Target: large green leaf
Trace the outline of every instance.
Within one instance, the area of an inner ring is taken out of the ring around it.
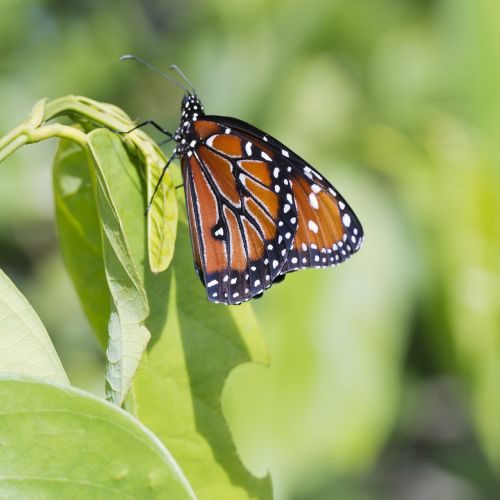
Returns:
[[[86,313],[102,344],[107,346],[107,377],[109,398],[120,405],[126,394],[142,353],[150,337],[143,323],[149,312],[146,295],[143,285],[145,222],[143,214],[143,190],[137,169],[131,162],[119,138],[106,130],[98,129],[88,135],[91,156],[78,146],[67,141],[61,141],[54,165],[54,182],[58,228],[63,253],[68,268]],[[122,219],[126,219],[127,231],[125,235]]]
[[[174,258],[167,272],[157,276],[150,274],[145,277],[152,312],[146,323],[152,333],[152,339],[138,371],[131,390],[133,411],[168,447],[181,465],[198,496],[205,500],[227,498],[235,499],[252,498],[266,499],[271,497],[271,486],[269,478],[259,479],[251,475],[243,466],[238,456],[221,409],[221,396],[227,377],[235,366],[250,361],[268,363],[267,352],[250,305],[230,307],[208,303],[204,289],[194,272],[187,225],[184,220],[179,226]]]
[[[185,499],[194,498],[191,488],[172,456],[157,438],[129,414],[91,395],[75,389],[18,378],[1,378],[0,383],[0,441],[2,445],[0,456],[0,498],[26,498],[49,499],[54,498],[133,499]]]
[[[89,155],[77,144],[68,140],[61,140],[55,157],[53,169],[53,182],[55,202],[55,211],[59,238],[65,263],[81,302],[83,309],[103,348],[107,345],[111,298],[107,285],[103,259],[101,234],[91,174],[93,163]]]
[[[211,304],[207,301],[205,292],[194,272],[187,223],[181,224],[171,271],[158,275],[152,274],[147,260],[146,223],[144,212],[143,178],[131,163],[118,139],[104,130],[90,133],[93,154],[100,155],[98,181],[106,184],[102,196],[108,200],[104,207],[113,207],[113,217],[106,215],[114,223],[114,218],[120,221],[120,231],[128,247],[121,249],[133,263],[138,282],[143,282],[148,294],[151,313],[145,324],[152,333],[151,345],[133,384],[133,402],[138,417],[155,431],[168,447],[173,447],[175,456],[195,485],[195,489],[201,498],[238,498],[270,496],[270,481],[255,479],[245,470],[238,457],[221,410],[220,399],[226,379],[233,367],[247,361],[267,362],[267,353],[250,307],[228,308]],[[172,285],[173,276],[180,278],[176,287]],[[193,414],[192,408],[195,401],[197,406]]]
[[[0,373],[12,373],[44,378],[51,381],[68,384],[68,378],[55,351],[47,332],[37,315],[28,302],[5,274],[0,269]]]
[[[96,164],[96,194],[102,228],[104,261],[107,280],[113,300],[109,325],[109,336],[107,352],[107,371],[108,395],[114,403],[121,404],[126,395],[142,354],[150,338],[150,333],[143,323],[149,313],[148,301],[139,270],[144,267],[143,262],[139,262],[144,234],[144,223],[138,222],[136,230],[124,232],[121,215],[117,207],[128,215],[132,214],[138,220],[142,219],[143,197],[137,168],[132,164],[120,138],[104,129],[97,129],[89,134],[89,145]]]
[[[164,176],[154,196],[148,215],[148,249],[149,265],[152,272],[160,272],[166,270],[171,261],[174,253],[177,228],[178,210],[174,183],[171,174],[176,169],[170,167]],[[165,163],[165,159],[160,163],[162,159],[154,150],[145,157],[147,172],[147,198],[149,203],[160,177]],[[144,142],[144,147],[149,143]],[[182,184],[181,179],[177,183]]]

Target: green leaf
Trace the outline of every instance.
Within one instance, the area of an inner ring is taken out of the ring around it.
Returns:
[[[146,219],[143,215],[145,204],[145,179],[132,162],[145,165],[145,169],[158,171],[162,161],[153,146],[141,136],[141,155],[131,158],[127,153],[121,140],[114,134],[104,129],[98,129],[87,135],[91,155],[86,154],[80,147],[67,141],[61,141],[54,165],[54,186],[56,201],[56,214],[63,255],[85,311],[103,346],[107,344],[109,397],[120,405],[127,392],[138,363],[150,337],[143,323],[149,312],[146,294],[143,286],[144,274],[147,268]],[[162,241],[154,245],[158,254],[157,266],[166,266],[173,253],[177,215],[177,202],[170,177],[163,182],[152,210],[149,223],[160,233],[165,230]]]
[[[109,338],[107,352],[107,371],[108,395],[113,402],[121,405],[126,395],[142,354],[150,338],[150,333],[143,323],[149,313],[148,301],[139,270],[144,268],[141,241],[145,233],[142,212],[143,198],[140,180],[136,167],[132,164],[120,138],[104,129],[97,129],[89,134],[88,138],[91,151],[96,163],[96,192],[102,228],[104,263],[108,284],[113,300],[109,325]],[[124,231],[122,220],[124,216],[137,221],[135,230]]]
[[[0,498],[86,498],[101,499],[152,498],[185,499],[194,498],[191,488],[175,461],[159,440],[138,421],[122,410],[82,391],[20,378],[2,378],[0,382],[0,440],[2,447],[0,458]]]
[[[148,216],[148,241],[149,259],[150,267],[153,272],[160,272],[166,269],[172,260],[175,246],[178,212],[178,207],[175,194],[175,188],[169,175],[166,173],[154,197]],[[163,165],[161,169],[156,165],[151,165],[148,169],[148,200],[152,195],[155,187],[160,177]]]
[[[111,300],[106,279],[103,258],[101,233],[91,173],[94,168],[93,162],[90,157],[80,146],[69,140],[61,140],[55,157],[53,169],[53,184],[55,200],[55,210],[58,234],[65,263],[78,295],[85,313],[104,349],[107,344]]]
[[[5,274],[0,269],[0,372],[20,374],[43,378],[64,384],[70,383],[49,337],[42,323],[28,302]]]
[[[162,182],[158,188],[148,214],[148,251],[150,268],[152,272],[158,273],[166,270],[173,257],[175,247],[178,213],[178,207],[175,190],[175,186],[168,171],[164,175]],[[146,161],[147,172],[148,196],[148,203],[151,198],[165,164],[165,160],[159,163],[158,155],[148,155]],[[172,172],[172,165],[168,169]]]
[[[131,391],[133,411],[170,449],[187,475],[197,495],[205,500],[227,498],[235,499],[254,498],[265,499],[271,497],[271,483],[268,477],[261,479],[252,476],[243,466],[238,456],[221,409],[221,396],[228,374],[239,364],[252,361],[267,364],[268,358],[267,351],[249,304],[232,308],[207,302],[205,291],[193,269],[192,255],[187,225],[184,220],[179,227],[174,258],[167,272],[157,276],[151,274],[145,277],[152,313],[146,323],[152,333],[153,337],[132,385]]]

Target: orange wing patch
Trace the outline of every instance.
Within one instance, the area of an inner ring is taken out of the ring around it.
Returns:
[[[318,174],[314,178],[308,169],[306,176],[300,176],[296,173],[292,178],[292,188],[297,208],[298,226],[291,251],[287,257],[287,262],[283,269],[282,273],[308,267],[323,267],[334,266],[347,259],[360,248],[362,240],[362,230],[358,220],[341,196],[330,187]]]
[[[237,136],[224,134],[220,134],[218,135],[214,135],[208,138],[206,142],[207,145],[212,148],[224,155],[238,158],[242,156],[241,141]]]
[[[213,180],[217,185],[219,192],[235,206],[239,207],[241,203],[240,196],[237,189],[235,179],[232,172],[233,168],[231,164],[227,159],[223,158],[204,146],[200,146],[198,153],[203,162],[207,165],[210,165],[210,169],[209,174]]]
[[[213,273],[221,270],[227,268],[227,258],[226,249],[223,241],[215,238],[212,233],[213,228],[217,226],[218,222],[218,208],[216,198],[205,176],[194,157],[190,158],[190,172],[192,177],[193,187],[193,202],[198,208],[203,206],[203,217],[199,219],[201,232],[200,237],[204,244],[203,267],[207,273]]]
[[[267,186],[271,186],[271,178],[270,171],[268,166],[265,162],[252,160],[242,160],[238,162],[239,167],[245,172],[249,174]]]
[[[262,186],[250,178],[245,176],[245,180],[244,184],[247,190],[256,198],[257,198],[266,209],[270,216],[274,219],[277,217],[279,208],[279,199],[277,194]]]
[[[276,225],[266,212],[251,198],[245,198],[244,201],[245,208],[248,212],[258,224],[262,232],[265,239],[270,240],[276,237]]]
[[[224,206],[224,213],[227,223],[229,234],[227,238],[230,256],[230,268],[239,272],[243,272],[247,267],[247,259],[245,249],[245,245],[243,241],[243,236],[240,230],[235,214],[226,206]]]
[[[221,132],[221,127],[218,125],[212,122],[204,120],[198,120],[193,122],[193,126],[195,134],[201,139],[204,140],[213,135]]]
[[[248,248],[248,256],[251,260],[255,261],[262,258],[264,253],[264,244],[254,226],[250,223],[246,217],[242,217],[243,225],[244,230]]]
[[[293,180],[292,188],[298,210],[298,228],[294,241],[296,247],[302,247],[303,244],[309,245],[314,244],[319,248],[331,248],[333,244],[341,240],[344,233],[342,224],[340,218],[340,214],[335,202],[328,200],[328,196],[323,192],[318,191],[315,193],[312,189],[310,184],[303,178],[297,178]]]

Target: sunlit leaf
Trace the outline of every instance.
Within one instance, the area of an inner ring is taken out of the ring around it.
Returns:
[[[146,323],[152,333],[152,339],[132,385],[131,398],[134,413],[166,444],[178,461],[199,497],[208,500],[226,498],[237,499],[254,498],[265,499],[271,497],[271,486],[269,478],[260,479],[252,476],[243,466],[238,456],[221,409],[221,395],[228,375],[235,366],[250,361],[268,363],[267,352],[250,306],[229,307],[208,303],[204,289],[194,271],[187,226],[185,220],[179,227],[174,258],[168,271],[157,276],[151,274],[145,278],[152,312]]]
[[[156,273],[166,270],[171,261],[174,253],[177,228],[178,208],[174,184],[170,172],[166,171],[160,186],[158,188],[148,214],[148,247],[149,263],[151,271]],[[158,163],[158,155],[150,155],[147,162],[148,203],[156,186],[165,163]],[[172,171],[172,166],[170,166],[170,171]]]
[[[162,443],[138,421],[122,410],[82,391],[20,378],[1,378],[0,383],[0,439],[2,446],[0,457],[0,498],[90,498],[97,499],[150,498],[187,499],[194,498],[191,488],[179,467]]]
[[[79,145],[67,140],[61,140],[54,160],[53,179],[56,221],[61,248],[65,263],[76,290],[85,313],[104,349],[107,345],[110,310],[110,297],[104,269],[101,234],[91,173],[94,166],[90,157]]]
[[[89,143],[96,165],[96,192],[102,228],[104,264],[108,284],[113,301],[109,326],[109,339],[107,351],[107,379],[109,396],[114,403],[121,404],[126,395],[142,354],[150,338],[149,330],[142,324],[149,314],[149,309],[146,294],[139,271],[142,266],[137,265],[138,256],[134,259],[133,250],[138,248],[140,244],[133,240],[143,239],[140,220],[143,216],[136,206],[142,206],[143,197],[137,168],[132,164],[120,139],[110,132],[103,129],[98,129],[89,134]],[[128,231],[125,235],[120,214],[117,207],[139,219],[137,231]]]
[[[0,372],[33,376],[68,385],[68,379],[46,330],[37,315],[28,302],[11,281],[0,268]]]

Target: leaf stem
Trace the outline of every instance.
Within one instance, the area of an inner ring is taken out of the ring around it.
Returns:
[[[55,137],[66,138],[75,141],[83,147],[87,145],[87,135],[74,127],[58,124],[52,124],[36,128],[28,123],[24,123],[14,129],[0,140],[0,162],[4,160],[22,146],[28,144],[39,142],[43,140]]]

